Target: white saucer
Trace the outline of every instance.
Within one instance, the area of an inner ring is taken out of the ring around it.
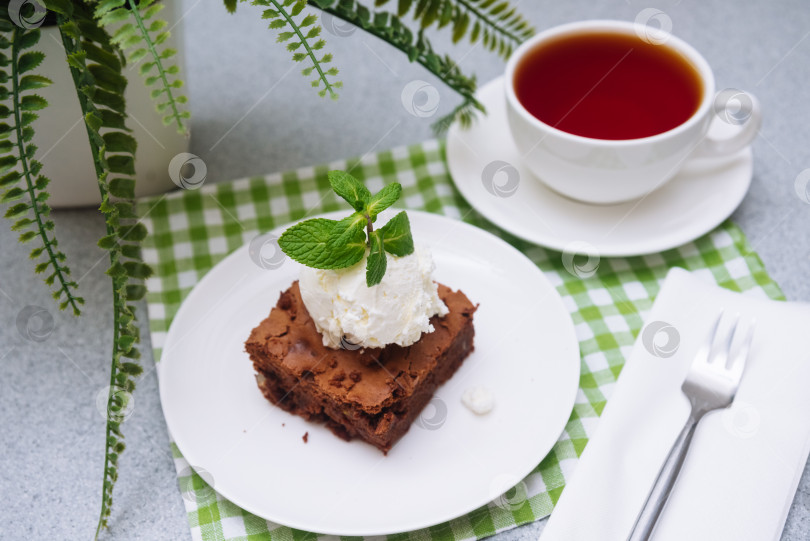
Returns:
[[[455,123],[448,134],[446,152],[449,171],[456,186],[469,203],[484,216],[503,229],[525,240],[560,251],[594,252],[602,256],[628,256],[659,252],[684,244],[712,230],[730,215],[742,201],[750,185],[753,171],[753,161],[750,147],[726,158],[688,161],[679,174],[663,187],[642,199],[615,205],[593,205],[572,200],[549,189],[526,169],[511,136],[506,116],[503,77],[499,77],[480,89],[476,95],[487,110],[469,130],[463,130]],[[495,161],[505,162],[495,180],[496,186],[485,186],[484,170],[489,164],[492,171],[499,168]]]

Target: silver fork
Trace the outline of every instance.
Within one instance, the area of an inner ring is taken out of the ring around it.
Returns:
[[[723,336],[718,333],[723,312],[721,312],[714,324],[707,340],[698,350],[681,389],[691,403],[691,412],[689,417],[663,465],[633,528],[628,541],[644,541],[649,540],[672,490],[683,464],[697,425],[706,413],[730,406],[738,389],[753,336],[754,324],[750,323],[735,352],[731,356],[731,348],[735,337],[739,332],[739,315],[735,316],[731,329]]]

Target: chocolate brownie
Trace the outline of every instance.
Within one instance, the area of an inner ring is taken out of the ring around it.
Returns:
[[[392,344],[384,348],[334,349],[325,346],[304,304],[297,281],[282,294],[267,318],[253,329],[245,345],[256,370],[259,387],[270,402],[305,419],[324,422],[338,436],[347,440],[358,438],[375,446],[385,453],[407,432],[411,424],[431,399],[437,387],[450,378],[473,349],[474,330],[473,317],[476,308],[463,293],[438,284],[438,294],[450,311],[445,317],[434,316],[431,320],[435,332],[422,334],[420,340],[407,348]]]

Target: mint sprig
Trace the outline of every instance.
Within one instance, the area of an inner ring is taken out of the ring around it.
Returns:
[[[328,176],[332,189],[352,206],[355,212],[346,218],[337,221],[319,218],[306,220],[292,226],[285,231],[278,240],[282,251],[294,260],[306,266],[321,269],[338,269],[351,267],[360,261],[369,248],[366,269],[366,282],[368,287],[381,283],[387,267],[386,252],[398,256],[413,254],[414,248],[409,219],[403,210],[377,231],[373,226],[378,214],[393,205],[401,196],[402,188],[399,183],[391,183],[374,195],[357,179],[344,171],[329,171]]]

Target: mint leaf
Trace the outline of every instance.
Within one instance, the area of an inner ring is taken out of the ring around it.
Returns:
[[[371,199],[371,193],[359,180],[347,173],[342,171],[334,170],[328,172],[328,177],[331,187],[338,195],[344,199],[358,212],[362,212]]]
[[[387,265],[386,256],[383,248],[384,240],[384,234],[380,229],[372,232],[370,236],[371,248],[367,259],[366,274],[367,287],[371,287],[380,283],[385,273]]]
[[[337,268],[343,268],[351,266],[360,261],[365,253],[366,249],[366,236],[365,231],[366,219],[364,215],[356,213],[337,222],[334,226],[327,242],[327,249],[339,254],[340,262],[342,266]]]
[[[337,222],[332,220],[322,219],[311,219],[296,224],[285,230],[279,239],[279,245],[284,253],[299,263],[316,268],[329,268],[324,266],[329,255],[326,246],[332,232]]]
[[[329,247],[328,243],[331,235],[338,223],[337,221],[318,218],[301,222],[287,229],[279,239],[279,245],[284,253],[297,262],[310,267],[321,269],[337,269],[349,267],[360,260],[365,250],[365,245],[360,241],[363,247],[358,256],[357,239],[353,238],[351,243],[344,246]]]
[[[330,235],[328,243],[330,249],[343,246],[357,237],[358,230],[362,235],[363,242],[365,239],[364,230],[367,223],[366,217],[360,213],[355,213],[350,216],[339,221],[335,225]]]
[[[399,183],[392,183],[384,187],[375,195],[371,199],[366,208],[369,215],[373,217],[392,205],[400,198],[403,189]]]
[[[354,237],[349,240],[343,247],[342,250],[341,260],[344,264],[339,268],[346,268],[355,264],[361,260],[366,251],[367,246],[366,241],[366,235],[364,230],[360,229],[355,232]]]
[[[384,226],[378,230],[384,235],[384,249],[391,254],[398,256],[403,256],[408,255],[414,252],[414,246],[408,217],[405,211],[402,211],[395,216]]]

